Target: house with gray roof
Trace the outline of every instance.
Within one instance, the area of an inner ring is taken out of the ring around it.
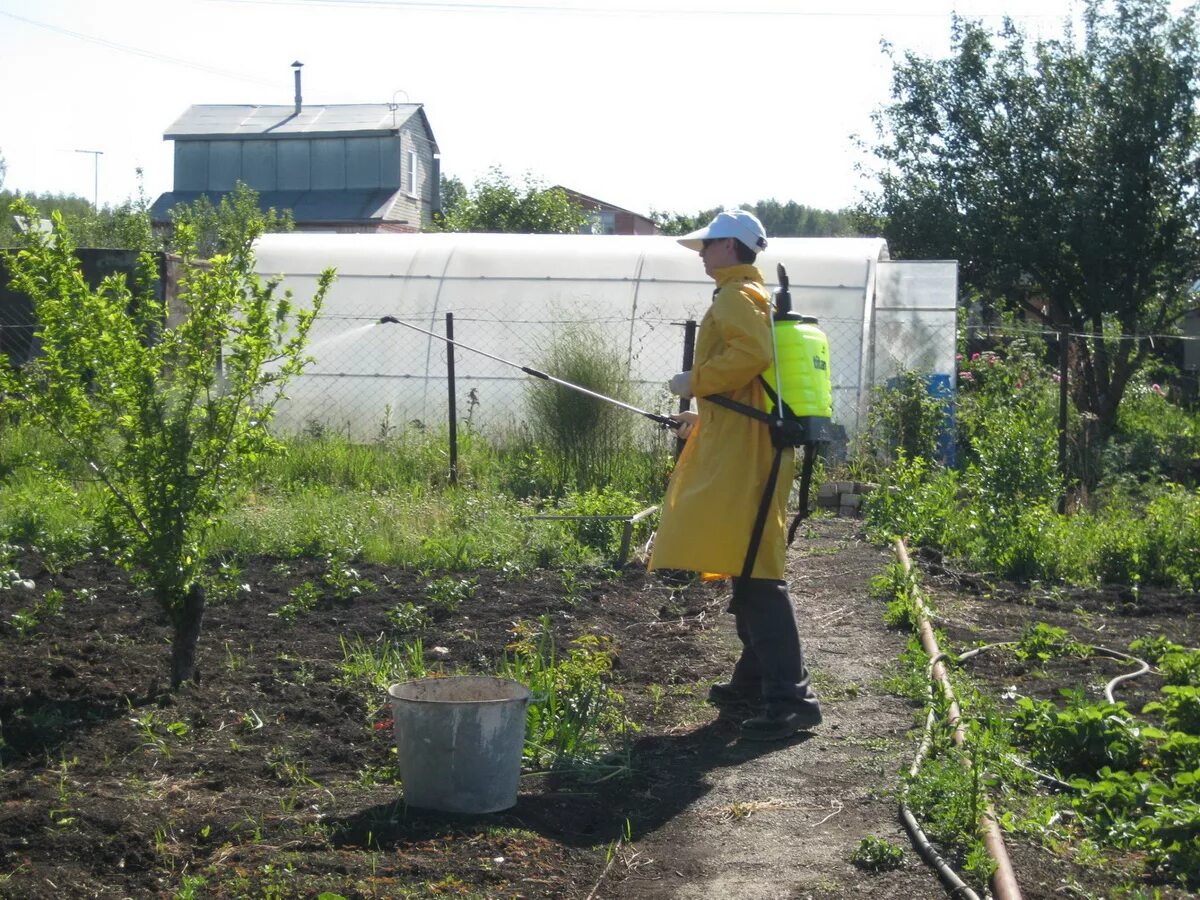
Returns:
[[[151,212],[155,223],[170,222],[169,209],[207,195],[214,206],[241,181],[259,193],[262,209],[292,210],[297,231],[370,232],[414,232],[431,223],[432,213],[439,210],[440,160],[438,148],[422,104],[409,103],[301,105],[298,86],[295,106],[233,105],[193,105],[167,129],[163,138],[174,142],[174,189],[156,199]]]

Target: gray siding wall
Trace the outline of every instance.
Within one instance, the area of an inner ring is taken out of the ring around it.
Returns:
[[[179,140],[175,142],[175,190],[210,191],[232,190],[239,179],[257,191],[363,189],[408,187],[402,166],[408,163],[402,151],[403,136],[285,139]],[[431,154],[426,168],[433,166]]]
[[[415,118],[402,127],[396,148],[397,162],[395,169],[399,174],[400,192],[387,218],[406,220],[414,224],[428,224],[431,220],[432,206],[434,195],[433,174],[435,169],[432,146]],[[417,153],[417,177],[415,185],[411,178],[409,151]]]

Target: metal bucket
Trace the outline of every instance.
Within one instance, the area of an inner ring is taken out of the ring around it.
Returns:
[[[406,803],[415,807],[457,813],[486,813],[507,809],[516,804],[525,731],[526,711],[532,695],[526,686],[511,680],[479,676],[459,676],[398,683],[388,687],[393,712],[400,774]]]

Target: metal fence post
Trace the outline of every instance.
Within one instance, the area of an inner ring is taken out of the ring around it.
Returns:
[[[449,444],[449,483],[453,485],[457,484],[458,454],[456,414],[456,393],[454,343],[446,343],[447,363]],[[445,315],[446,329],[446,336],[449,341],[454,341],[453,318],[453,313],[447,311]]]
[[[1067,501],[1067,443],[1068,411],[1069,329],[1064,326],[1059,330],[1059,379],[1058,464],[1062,486],[1062,492],[1059,499],[1058,508],[1059,514],[1065,514]]]
[[[690,371],[693,366],[697,321],[689,319],[684,324],[684,341],[682,365],[681,371]],[[680,398],[679,411],[683,412],[688,410],[690,405],[690,398]],[[683,449],[684,441],[677,437],[675,451],[676,458],[678,458]]]

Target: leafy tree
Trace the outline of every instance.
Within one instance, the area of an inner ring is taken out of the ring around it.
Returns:
[[[1195,9],[1173,19],[1166,0],[1085,0],[1083,42],[1073,36],[1028,44],[1024,34],[1009,21],[995,36],[975,22],[954,18],[952,56],[936,60],[909,54],[894,62],[892,101],[876,112],[880,189],[866,199],[864,213],[885,225],[884,232],[896,256],[958,258],[967,290],[987,300],[1042,316],[1053,326],[1107,337],[1079,343],[1074,397],[1080,408],[1097,416],[1102,435],[1110,431],[1127,384],[1149,352],[1149,342],[1117,339],[1117,335],[1162,333],[1172,327],[1187,307],[1187,289],[1200,271],[1200,168],[1197,164],[1200,78]]]
[[[165,325],[165,304],[155,296],[153,256],[142,253],[132,286],[121,276],[109,277],[94,291],[85,282],[74,255],[74,239],[61,214],[53,213],[54,237],[34,232],[22,236],[23,250],[10,256],[14,288],[32,297],[43,354],[16,372],[0,356],[0,397],[10,412],[54,431],[106,490],[106,525],[114,534],[108,544],[117,561],[143,577],[174,626],[170,677],[173,688],[196,676],[195,659],[206,598],[199,582],[205,537],[242,479],[280,447],[267,430],[284,385],[304,368],[308,333],[334,275],[325,270],[308,310],[294,309],[289,295],[276,296],[277,282],[261,283],[253,271],[252,241],[262,233],[266,220],[250,218],[231,229],[238,241],[203,265],[196,265],[196,227],[189,221],[177,224],[174,240],[183,260],[178,293],[189,314],[176,326]],[[31,203],[17,201],[13,212],[35,216]]]
[[[6,211],[4,215],[0,215],[0,247],[15,247],[19,244],[18,232],[12,216],[7,213],[14,201],[23,200],[31,206],[35,213],[34,219],[49,219],[52,212],[59,211],[70,228],[75,231],[74,223],[92,216],[94,212],[91,202],[75,195],[47,193],[40,194],[0,191],[0,210]]]
[[[649,217],[658,227],[661,233],[667,235],[683,235],[699,229],[705,225],[719,212],[720,208],[700,211],[693,215],[660,211],[651,209]]]
[[[2,188],[6,174],[7,166],[6,161],[1,152],[0,155],[0,188]]]
[[[170,209],[174,235],[168,235],[164,241],[165,249],[172,252],[185,252],[188,248],[188,242],[194,241],[196,252],[201,259],[221,254],[243,255],[250,250],[254,237],[267,232],[288,232],[294,229],[293,211],[286,209],[278,212],[274,207],[262,210],[259,205],[257,192],[238,180],[233,191],[222,196],[216,207],[203,193],[191,205],[181,204]]]
[[[442,175],[440,185],[440,193],[441,211],[435,211],[434,218],[435,223],[440,227],[444,226],[446,217],[456,210],[465,199],[467,195],[467,189],[461,180],[454,176],[448,176]]]
[[[783,204],[775,199],[757,201],[753,204],[745,203],[740,207],[754,213],[762,222],[769,237],[807,237],[849,235],[856,233],[855,221],[851,213],[824,210],[789,201]],[[662,233],[670,235],[682,235],[703,227],[719,212],[719,208],[700,211],[692,215],[651,210],[650,216]]]
[[[498,167],[493,167],[487,176],[480,179],[450,206],[446,206],[442,228],[447,231],[468,232],[557,233],[577,234],[589,220],[587,212],[577,204],[560,188],[548,187],[527,172],[521,185],[516,183]]]

